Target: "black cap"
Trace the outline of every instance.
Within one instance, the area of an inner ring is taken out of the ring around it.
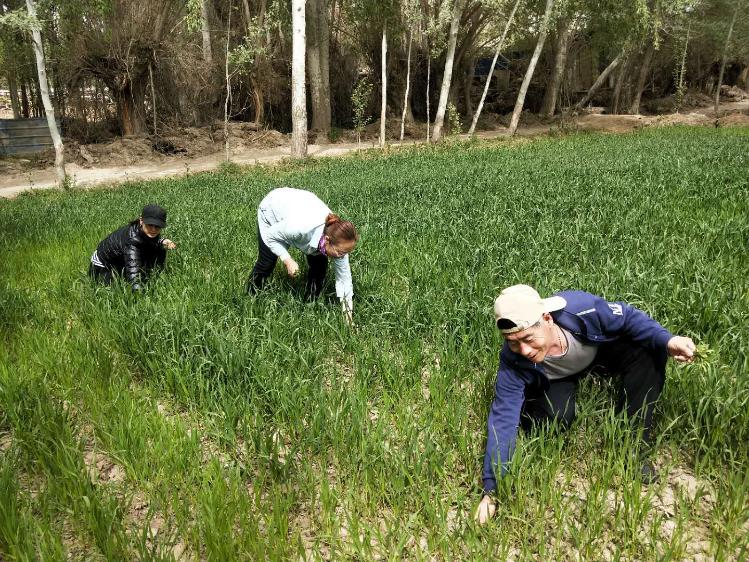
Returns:
[[[166,227],[166,218],[167,214],[165,209],[155,204],[149,204],[144,207],[141,215],[143,223],[162,228]]]

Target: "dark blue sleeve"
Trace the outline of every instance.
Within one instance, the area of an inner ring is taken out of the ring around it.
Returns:
[[[505,473],[515,448],[517,432],[521,410],[525,394],[525,383],[517,371],[511,368],[501,355],[495,388],[495,395],[488,417],[488,432],[483,471],[483,487],[486,494],[490,493],[496,489],[496,482],[495,467],[500,466],[501,476]]]
[[[668,342],[673,336],[669,331],[644,312],[633,306],[624,302],[608,302],[602,299],[597,308],[603,330],[610,335],[625,335],[633,341],[641,344],[654,351],[662,352],[666,350]]]

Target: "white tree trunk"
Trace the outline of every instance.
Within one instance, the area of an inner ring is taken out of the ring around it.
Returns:
[[[403,141],[405,129],[405,121],[408,108],[410,85],[411,57],[411,53],[413,32],[409,32],[409,36],[407,58],[407,66],[406,87],[405,91],[400,134],[400,141]]]
[[[291,152],[294,157],[303,158],[307,156],[307,120],[306,97],[305,68],[305,0],[292,0],[292,24],[293,32],[292,55],[292,133]]]
[[[151,62],[149,62],[148,67],[150,82],[151,96],[152,106],[153,128],[153,135],[156,136],[157,134],[157,112],[155,91],[153,75]]]
[[[201,29],[202,33],[203,55],[205,61],[210,65],[212,64],[212,50],[210,30],[208,4],[208,0],[201,0]]]
[[[443,78],[435,121],[433,135],[433,141],[438,142],[441,140],[445,114],[449,96],[458,31],[462,9],[462,0],[455,0],[448,42],[448,48],[444,74]]]
[[[387,68],[386,64],[387,50],[387,41],[386,28],[383,27],[381,54],[381,75],[382,87],[381,106],[380,129],[380,138],[379,143],[380,147],[385,147],[386,125],[387,87]]]
[[[589,102],[592,97],[615,69],[620,63],[625,54],[625,50],[622,50],[617,56],[604,70],[599,76],[583,98],[575,105],[575,109],[580,109]]]
[[[55,169],[59,186],[64,186],[66,181],[66,174],[64,158],[64,148],[60,134],[55,120],[54,109],[52,105],[49,93],[49,88],[46,71],[46,66],[40,29],[33,0],[26,0],[27,8],[29,16],[32,22],[32,30],[31,28],[33,48],[35,54],[38,73],[39,89],[46,115],[48,125],[55,150]]]
[[[223,132],[225,149],[225,159],[228,163],[230,159],[230,148],[228,123],[229,117],[229,110],[231,103],[231,76],[229,72],[229,55],[231,23],[231,11],[230,9],[227,21],[226,35],[225,56],[225,75],[226,95],[225,95]]]
[[[718,117],[720,92],[727,59],[730,42],[734,27],[738,12],[742,3],[743,2],[737,2],[726,39],[723,52],[716,90],[714,107],[716,118]]]
[[[483,108],[484,103],[489,89],[497,61],[507,35],[509,29],[521,0],[516,0],[516,1],[510,14],[495,52],[486,82],[478,108],[473,118],[471,126],[468,133],[470,137],[474,134],[475,128]]]
[[[541,26],[542,26],[538,41],[531,60],[520,89],[513,112],[509,129],[510,136],[514,136],[516,132],[519,122],[524,104],[525,97],[536,66],[544,45],[548,31],[550,17],[554,2],[554,0],[547,0],[544,16]]]

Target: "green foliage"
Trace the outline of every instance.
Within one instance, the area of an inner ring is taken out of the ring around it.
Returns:
[[[461,133],[463,129],[463,125],[461,119],[461,117],[457,109],[453,103],[449,102],[446,109],[446,116],[447,120],[448,130],[451,135],[457,135]]]
[[[367,114],[367,110],[373,91],[373,86],[367,77],[362,77],[357,82],[352,91],[351,99],[353,112],[353,120],[354,128],[357,134],[357,141],[361,142],[361,136],[366,126],[371,120],[371,116]]]
[[[0,556],[9,559],[172,559],[178,546],[194,559],[480,559],[694,559],[700,547],[708,559],[741,559],[749,510],[749,334],[746,329],[749,195],[746,183],[748,129],[670,128],[620,136],[584,134],[524,142],[426,147],[235,173],[200,174],[109,189],[29,194],[0,204]],[[498,517],[484,530],[472,524],[500,340],[491,322],[491,302],[502,286],[530,281],[543,293],[574,287],[637,304],[674,332],[692,336],[706,352],[696,364],[668,367],[665,391],[658,406],[660,485],[641,486],[631,454],[638,447],[628,423],[614,409],[614,385],[589,377],[581,383],[576,424],[565,436],[544,427],[520,437],[513,475],[500,484]],[[355,332],[345,328],[330,280],[320,303],[303,302],[304,278],[291,280],[278,268],[265,292],[249,298],[242,289],[257,253],[255,207],[270,188],[280,185],[303,186],[319,194],[333,209],[356,224],[363,239],[351,258],[356,291]],[[136,297],[125,286],[95,287],[86,277],[89,256],[101,238],[130,219],[151,200],[169,209],[169,224],[164,233],[180,246],[167,257],[167,270]],[[120,479],[91,478],[93,451],[120,469]],[[694,489],[677,485],[694,473]]]
[[[26,32],[30,32],[36,25],[37,28],[39,24],[30,16],[25,8],[19,8],[4,14],[0,14],[0,28],[5,27]]]
[[[242,173],[243,168],[238,164],[229,160],[223,160],[219,165],[218,169],[220,173],[228,175],[236,175]]]
[[[240,72],[245,74],[249,72],[257,57],[267,55],[268,51],[265,45],[264,35],[267,33],[267,26],[259,26],[257,18],[253,18],[252,22],[245,31],[244,39],[242,43],[230,51],[229,60],[232,67]]]
[[[187,0],[186,5],[186,13],[184,21],[188,29],[193,32],[201,31],[202,25],[202,0]]]

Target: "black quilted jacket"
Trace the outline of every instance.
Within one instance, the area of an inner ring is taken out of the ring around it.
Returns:
[[[150,238],[140,228],[138,221],[133,221],[114,232],[100,242],[97,248],[97,256],[104,266],[122,274],[132,286],[134,290],[140,289],[141,283],[145,281],[153,268],[163,266],[166,255],[166,251],[162,244],[162,237]]]

